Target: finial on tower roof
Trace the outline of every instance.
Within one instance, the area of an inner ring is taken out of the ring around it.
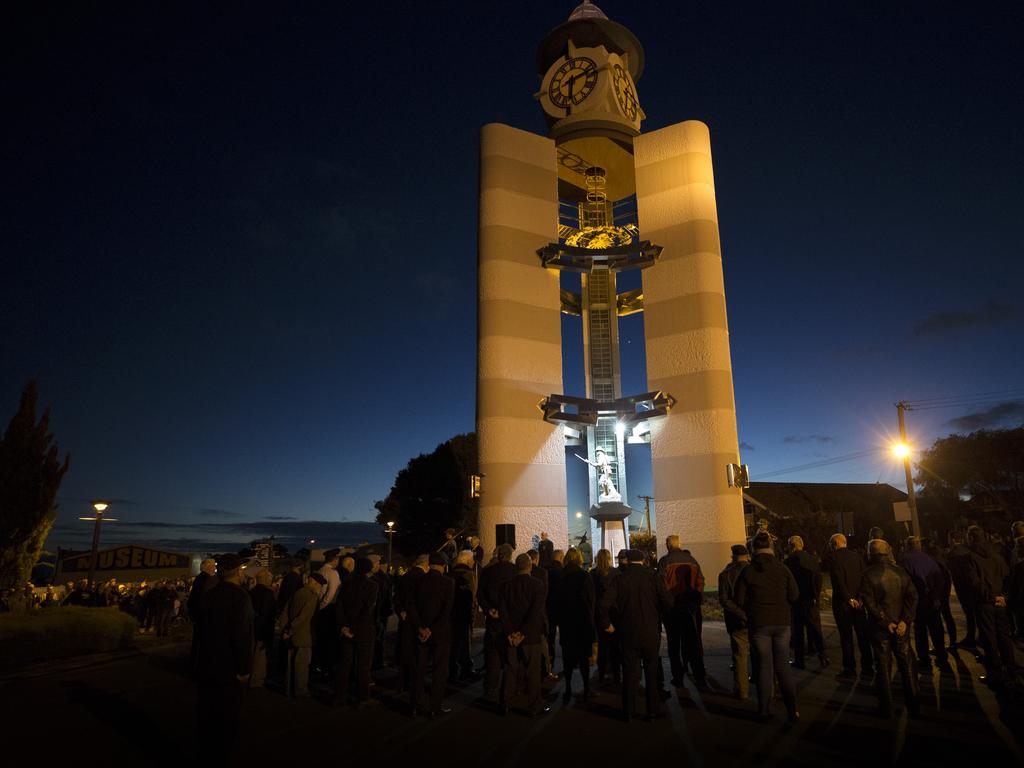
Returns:
[[[594,4],[588,0],[584,0],[580,5],[576,7],[569,17],[569,21],[585,19],[603,19],[607,20],[607,16]]]

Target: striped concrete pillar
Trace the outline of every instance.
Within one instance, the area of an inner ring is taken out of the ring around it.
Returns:
[[[659,547],[667,535],[680,534],[684,548],[689,548],[707,573],[716,573],[730,558],[730,545],[745,541],[741,490],[727,487],[726,464],[738,462],[738,443],[722,263],[708,126],[696,121],[688,121],[637,137],[634,142],[639,223],[642,237],[665,248],[657,264],[643,273],[648,384],[651,390],[666,390],[679,400],[669,416],[652,422],[652,465]]]
[[[546,530],[557,548],[565,548],[568,538],[564,438],[560,428],[543,421],[537,404],[543,397],[563,390],[562,373],[559,273],[541,267],[536,251],[557,238],[557,182],[555,145],[552,140],[500,124],[490,124],[482,128],[479,207],[478,360],[477,421],[480,470],[484,474],[480,502],[480,534],[487,553],[495,544],[495,524],[515,524],[517,549],[528,550],[532,536]]]

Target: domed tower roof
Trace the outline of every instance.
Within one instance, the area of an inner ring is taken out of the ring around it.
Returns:
[[[624,26],[609,19],[594,3],[585,0],[572,11],[568,20],[551,31],[539,45],[537,54],[538,73],[543,76],[553,62],[565,54],[569,39],[578,47],[592,47],[603,45],[611,52],[627,56],[630,72],[635,82],[639,80],[644,68],[644,54],[642,46],[634,34]]]
[[[584,0],[571,14],[568,20],[573,21],[580,19],[590,19],[594,18],[607,20],[607,16],[594,4],[588,0]]]

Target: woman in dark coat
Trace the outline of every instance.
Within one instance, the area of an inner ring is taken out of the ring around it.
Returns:
[[[594,567],[590,572],[594,587],[595,612],[594,616],[595,624],[597,620],[596,612],[597,608],[601,604],[601,600],[616,572],[613,568],[613,560],[610,551],[606,549],[600,549],[597,554]],[[603,632],[597,632],[597,655],[598,677],[599,683],[604,684],[610,672],[617,681],[618,678],[618,664],[615,645],[616,638],[609,633]]]
[[[559,627],[559,633],[562,652],[564,685],[563,702],[568,703],[572,696],[572,681],[576,668],[580,670],[583,681],[583,697],[586,702],[590,696],[590,657],[595,635],[595,586],[590,574],[582,569],[583,559],[577,548],[569,548],[565,556],[565,564],[561,576],[554,587],[558,592],[557,604],[561,607]]]

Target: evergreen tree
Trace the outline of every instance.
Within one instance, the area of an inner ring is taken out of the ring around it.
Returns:
[[[478,511],[477,500],[469,497],[469,476],[477,473],[477,442],[475,432],[456,436],[441,444],[431,453],[415,457],[398,474],[387,498],[374,504],[378,511],[377,521],[383,526],[389,521],[396,522],[395,548],[404,555],[413,555],[432,552],[444,542],[444,532],[447,528],[476,531]]]
[[[30,380],[22,393],[19,409],[11,420],[0,444],[0,588],[7,588],[28,579],[55,519],[57,511],[55,498],[62,479],[68,468],[69,456],[60,463],[58,447],[49,433],[49,409],[45,411],[40,420],[36,421],[38,394],[36,381]]]

